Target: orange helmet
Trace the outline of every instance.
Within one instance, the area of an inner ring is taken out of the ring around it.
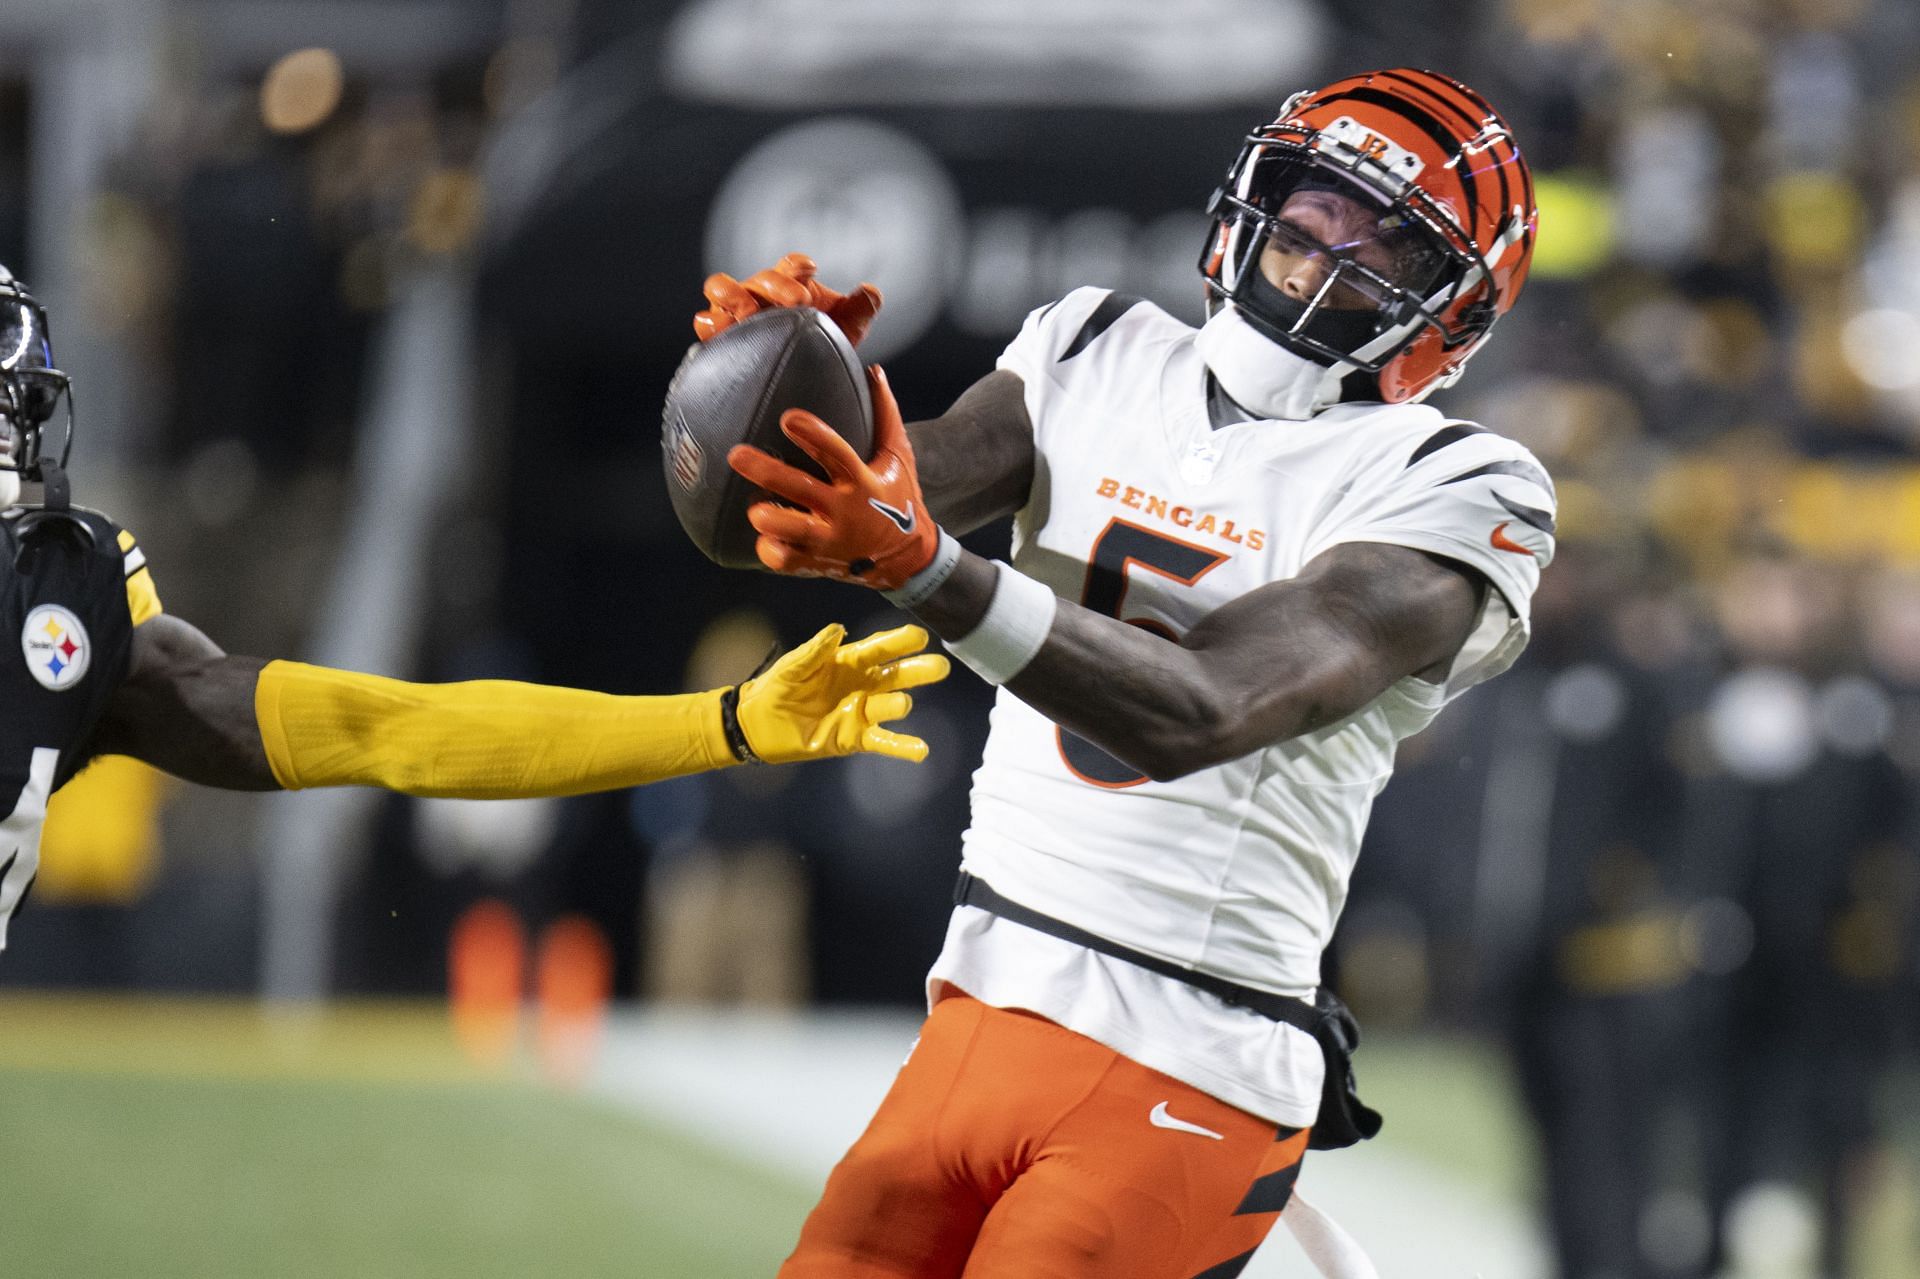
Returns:
[[[1529,168],[1502,117],[1476,92],[1449,77],[1425,70],[1393,69],[1353,76],[1289,99],[1275,121],[1250,134],[1208,209],[1213,221],[1200,263],[1212,309],[1230,302],[1263,335],[1340,377],[1371,377],[1366,397],[1404,403],[1454,381],[1499,317],[1514,305],[1526,277],[1538,220]],[[1357,239],[1324,244],[1290,218],[1288,208],[1318,192],[1341,196],[1364,207],[1366,231]],[[1259,268],[1267,250],[1322,259],[1321,283],[1310,298],[1288,297]]]

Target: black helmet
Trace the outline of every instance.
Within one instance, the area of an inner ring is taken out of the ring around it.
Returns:
[[[46,311],[4,265],[0,265],[0,420],[11,433],[14,447],[11,462],[0,459],[0,467],[16,470],[25,480],[44,481],[48,468],[64,469],[72,438],[72,406],[69,376],[54,365]],[[58,413],[64,400],[66,405],[57,450],[48,446],[45,429]]]

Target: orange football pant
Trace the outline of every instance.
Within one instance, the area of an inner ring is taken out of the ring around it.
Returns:
[[[780,1279],[1230,1279],[1240,1273],[1290,1197],[1308,1132],[1276,1127],[1039,1016],[954,995],[936,1004],[912,1053],[864,1134],[834,1170]]]

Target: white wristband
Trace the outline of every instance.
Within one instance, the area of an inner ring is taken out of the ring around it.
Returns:
[[[1040,650],[1049,635],[1058,601],[1049,587],[1016,571],[1006,563],[995,561],[997,580],[989,608],[974,629],[961,639],[944,642],[948,651],[990,684],[1001,685],[1016,677]]]
[[[960,543],[951,535],[941,528],[935,555],[929,564],[896,589],[881,592],[883,598],[902,610],[912,610],[924,603],[944,584],[958,566],[962,550]]]

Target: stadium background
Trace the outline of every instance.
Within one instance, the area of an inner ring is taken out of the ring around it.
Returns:
[[[1527,297],[1442,406],[1527,442],[1559,478],[1562,538],[1524,662],[1411,743],[1377,812],[1331,967],[1370,1030],[1360,1075],[1389,1113],[1381,1143],[1310,1163],[1304,1179],[1396,1274],[1920,1276],[1920,1084],[1914,1060],[1920,945],[1920,8],[1907,0],[1063,0],[615,3],[610,0],[0,0],[0,252],[49,304],[61,363],[77,377],[76,492],[139,532],[166,604],[231,648],[437,679],[499,675],[647,693],[742,675],[775,635],[892,620],[864,591],[715,570],[685,544],[664,502],[657,411],[708,270],[747,271],[800,247],[838,284],[875,280],[889,300],[865,351],[886,360],[909,416],[934,414],[990,364],[1025,312],[1078,284],[1112,285],[1196,317],[1201,208],[1238,142],[1293,89],[1372,65],[1432,65],[1476,84],[1509,115],[1539,178],[1543,230]],[[963,671],[915,711],[935,759],[917,771],[872,760],[688,780],[635,793],[487,807],[366,795],[220,796],[102,765],[60,799],[34,900],[0,965],[0,1177],[10,1274],[765,1274],[910,1039],[921,974],[938,943],[989,693]],[[451,938],[478,901],[503,902],[535,945],[588,919],[612,958],[613,1022],[453,1035],[444,1003]],[[1305,1273],[1283,1244],[1259,1273]]]

